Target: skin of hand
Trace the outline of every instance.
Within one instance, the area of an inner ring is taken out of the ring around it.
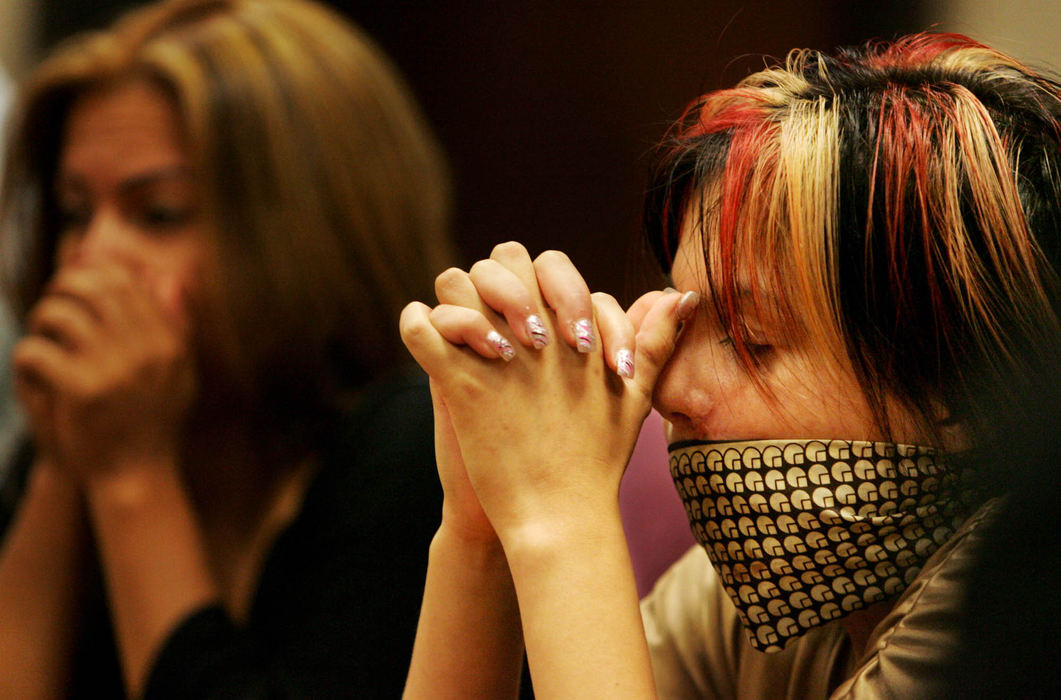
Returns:
[[[82,481],[178,454],[183,420],[195,394],[195,374],[188,347],[188,324],[179,300],[179,291],[137,278],[129,267],[113,262],[80,262],[61,267],[28,318],[28,334],[14,349],[13,364],[18,388],[39,448]]]
[[[489,544],[497,541],[497,536],[480,504],[468,475],[446,404],[439,391],[434,379],[430,383],[434,415],[434,437],[437,469],[444,496],[443,502],[442,521],[444,526],[450,528],[460,537],[470,542]]]
[[[442,520],[444,526],[452,528],[457,535],[471,542],[482,544],[496,543],[497,536],[480,504],[468,475],[446,403],[441,394],[436,380],[431,379],[430,384],[434,415],[436,463],[444,496]],[[435,292],[440,303],[453,305],[476,310],[481,313],[490,313],[483,302],[472,284],[461,284],[468,281],[466,276],[443,273],[436,281]]]
[[[655,292],[641,298],[626,316],[610,296],[591,295],[567,256],[551,251],[532,261],[522,245],[510,243],[496,247],[489,261],[478,262],[467,276],[453,270],[441,275],[437,287],[454,290],[439,297],[467,300],[472,287],[481,301],[471,309],[443,303],[434,310],[412,303],[403,314],[401,332],[413,355],[430,374],[449,415],[478,501],[503,541],[508,532],[543,526],[613,508],[620,480],[641,423],[648,412],[655,378],[672,350],[678,329],[679,295]],[[503,357],[496,343],[484,342],[492,329],[522,346],[507,363],[486,359]],[[614,372],[617,349],[630,348],[639,371],[632,377],[620,377]],[[530,317],[535,317],[549,339],[559,337],[567,342],[542,344]],[[591,321],[590,343],[579,337],[577,321]]]
[[[542,697],[653,697],[653,684],[630,564],[618,511],[618,486],[640,425],[648,410],[655,378],[673,350],[681,318],[696,308],[696,298],[657,292],[642,297],[627,314],[607,295],[592,295],[566,255],[550,252],[532,261],[523,246],[509,242],[468,271],[448,270],[437,280],[438,308],[412,303],[402,312],[401,333],[412,354],[433,379],[437,416],[448,418],[443,434],[450,464],[462,463],[466,477],[454,502],[463,522],[482,524],[483,514],[502,545],[506,575],[498,570],[489,546],[450,545],[444,527],[433,545],[424,604],[410,676],[411,698],[426,686],[420,680],[433,676],[435,693],[466,695],[470,690],[508,688],[517,671],[510,652],[520,650],[515,634],[521,625],[536,692]],[[452,672],[453,648],[461,658],[480,659],[475,674]],[[519,611],[512,610],[514,584]]]

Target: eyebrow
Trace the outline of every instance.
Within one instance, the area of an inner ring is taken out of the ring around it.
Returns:
[[[184,164],[175,166],[162,168],[135,176],[120,182],[118,189],[123,194],[163,181],[172,180],[186,180],[191,178],[190,168]],[[77,190],[86,190],[83,180],[79,177],[61,173],[56,179],[55,186],[56,191],[66,188]]]

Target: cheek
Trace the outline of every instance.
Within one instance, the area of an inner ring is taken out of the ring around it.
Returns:
[[[183,246],[162,246],[152,250],[150,256],[144,256],[141,260],[142,270],[158,302],[169,312],[191,320],[199,316],[204,289],[202,279],[204,256],[195,246],[181,245]]]
[[[75,247],[68,236],[60,237],[56,245],[55,256],[55,267],[57,268],[65,265],[69,263],[73,256]]]
[[[860,388],[854,378],[838,372],[833,368],[818,367],[805,359],[791,358],[777,373],[778,381],[774,383],[778,403],[783,409],[797,437],[852,439],[882,439],[873,414],[863,396]]]
[[[169,283],[177,288],[183,298],[198,305],[208,296],[207,291],[211,285],[210,281],[216,273],[216,256],[196,240],[192,239],[170,251],[164,269],[159,272],[168,279]]]
[[[709,432],[725,439],[753,439],[826,438],[867,439],[875,437],[874,421],[855,384],[839,380],[797,356],[783,354],[769,363],[762,377],[762,388],[733,361],[720,363],[714,379],[718,392],[718,403]]]
[[[192,257],[185,260],[172,271],[173,283],[179,287],[183,296],[190,299],[198,299],[202,297],[203,288],[202,275],[202,261],[196,257]]]

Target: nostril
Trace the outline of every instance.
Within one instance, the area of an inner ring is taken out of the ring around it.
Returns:
[[[688,434],[692,428],[693,424],[691,417],[683,413],[675,411],[669,412],[657,409],[664,419],[671,424],[673,430],[679,434]]]

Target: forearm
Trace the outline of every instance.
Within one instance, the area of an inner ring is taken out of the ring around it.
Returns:
[[[39,462],[33,466],[22,502],[0,549],[0,696],[34,698],[63,697],[67,691],[82,574],[87,560],[87,530],[80,494],[74,481],[56,470],[50,463]]]
[[[523,650],[518,607],[507,562],[499,543],[469,542],[442,525],[432,542],[423,603],[404,698],[494,698],[515,697],[518,692]]]
[[[99,475],[90,479],[84,488],[110,604],[126,685],[131,696],[139,696],[158,650],[178,624],[192,611],[218,598],[218,592],[209,568],[195,514],[175,464],[164,461],[158,464],[140,465],[138,469]]]
[[[502,535],[519,599],[529,663],[537,698],[654,698],[655,692],[632,569],[616,503],[595,510],[587,505],[573,517],[558,516]]]

